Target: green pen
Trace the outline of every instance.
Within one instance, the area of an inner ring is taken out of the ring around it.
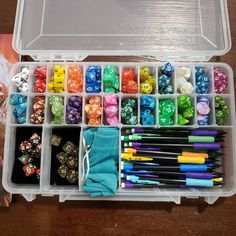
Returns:
[[[121,136],[121,140],[124,141],[167,141],[165,142],[174,141],[185,141],[189,143],[213,143],[216,141],[220,141],[216,138],[211,136],[192,136],[192,135],[185,137],[173,137],[167,136],[169,137],[161,136],[150,136],[144,135],[146,136],[136,135],[124,135],[126,136]]]

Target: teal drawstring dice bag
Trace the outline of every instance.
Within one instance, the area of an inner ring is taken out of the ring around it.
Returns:
[[[119,130],[116,128],[92,128],[84,131],[83,138],[84,146],[85,150],[85,155],[83,159],[83,163],[86,159],[86,163],[84,165],[84,175],[83,182],[84,180],[83,191],[84,191],[89,193],[91,197],[107,196],[111,196],[115,195],[117,191],[118,181],[118,174],[119,144]]]

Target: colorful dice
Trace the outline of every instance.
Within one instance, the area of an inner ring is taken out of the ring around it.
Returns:
[[[33,124],[43,124],[44,122],[45,105],[45,97],[43,96],[35,96],[33,100],[32,114],[30,116],[30,122]]]
[[[59,93],[64,92],[65,75],[65,66],[55,65],[54,68],[54,74],[52,78],[51,77],[51,81],[48,85],[48,91],[51,93]]]
[[[138,85],[137,76],[135,70],[135,68],[129,67],[131,68],[126,67],[128,68],[123,68],[122,75],[122,92],[128,94],[137,94],[138,92]]]
[[[29,88],[28,84],[29,74],[29,68],[27,67],[23,67],[20,73],[17,74],[11,79],[12,83],[16,86],[19,92],[23,92],[24,93],[28,92],[28,88]]]
[[[85,111],[86,117],[88,121],[87,120],[88,125],[101,125],[102,106],[102,100],[100,96],[91,96],[88,101],[88,102],[85,106]]]
[[[79,93],[83,92],[83,71],[81,67],[77,65],[70,65],[68,69],[68,74],[67,89],[69,93]]]
[[[117,97],[115,94],[105,94],[104,97],[104,108],[106,123],[109,125],[118,125],[119,121],[118,117],[119,111]]]
[[[174,71],[174,67],[169,63],[166,63],[166,64],[162,66],[159,72],[158,83],[159,90],[158,90],[160,94],[173,94],[174,92],[174,90],[171,82],[172,78],[172,75]]]
[[[47,67],[45,66],[40,66],[36,67],[36,68],[34,72],[35,77],[34,82],[34,92],[37,93],[45,93],[46,91],[46,81],[47,71]]]

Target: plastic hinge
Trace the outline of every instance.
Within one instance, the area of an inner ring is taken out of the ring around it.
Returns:
[[[178,62],[206,62],[208,61],[212,58],[209,56],[193,56],[195,57],[187,56],[165,56],[161,57],[163,56],[159,56],[156,58],[160,61],[167,62],[165,61]]]
[[[80,54],[72,56],[70,55],[48,54],[46,55],[31,55],[32,59],[35,61],[43,62],[46,61],[52,62],[59,61],[63,62],[72,61],[82,61],[87,57],[89,56],[86,54],[82,55]]]
[[[41,54],[33,55],[31,55],[34,61],[41,61],[39,62],[48,61],[52,62],[59,61],[65,62],[70,61],[83,61],[87,56],[88,58],[88,54],[77,54],[73,55],[67,54],[69,55],[63,54],[52,54],[48,53],[50,54],[39,55]],[[212,58],[209,56],[193,56],[195,57],[187,56],[160,56],[156,55],[152,57],[156,60],[163,62],[169,61],[176,62],[206,62],[210,60]]]

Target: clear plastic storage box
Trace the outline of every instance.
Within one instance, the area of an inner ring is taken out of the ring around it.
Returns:
[[[195,198],[204,197],[207,203],[212,203],[220,197],[227,197],[236,193],[236,152],[235,147],[236,137],[235,133],[236,125],[234,91],[234,81],[232,69],[224,63],[214,63],[206,62],[213,56],[225,55],[231,47],[231,41],[227,5],[227,0],[210,1],[206,0],[178,0],[174,1],[166,0],[129,1],[125,0],[72,0],[68,1],[58,0],[22,0],[18,2],[15,25],[13,48],[22,55],[30,55],[36,62],[21,62],[11,67],[10,77],[18,73],[22,67],[27,66],[30,70],[29,84],[33,79],[33,72],[36,66],[47,65],[47,82],[53,74],[53,66],[57,64],[66,66],[66,72],[69,65],[80,65],[84,72],[89,65],[101,65],[103,70],[104,66],[113,64],[117,67],[120,75],[123,67],[128,66],[136,67],[137,76],[141,66],[146,65],[152,68],[157,79],[159,67],[169,60],[175,67],[182,66],[190,67],[192,72],[191,81],[195,84],[195,66],[205,66],[211,81],[211,88],[207,96],[212,102],[213,107],[216,94],[214,93],[213,70],[218,66],[226,71],[229,78],[229,87],[223,95],[230,109],[230,114],[225,126],[218,126],[215,120],[214,109],[208,127],[224,130],[228,133],[225,144],[224,171],[224,186],[216,188],[197,189],[193,188],[185,189],[154,189],[145,191],[139,190],[129,190],[121,188],[121,177],[119,177],[119,185],[117,195],[110,198],[98,198],[98,200],[158,201],[162,201],[180,203],[182,197]],[[79,181],[78,186],[62,186],[50,185],[51,151],[50,138],[54,127],[76,127],[65,123],[60,126],[50,124],[50,116],[49,107],[46,107],[45,121],[43,125],[38,125],[42,130],[42,145],[40,181],[39,185],[19,184],[12,183],[11,178],[15,156],[14,152],[16,128],[37,126],[30,123],[28,118],[26,123],[22,125],[16,124],[12,116],[12,107],[9,103],[6,129],[3,177],[3,185],[9,193],[21,194],[29,201],[35,200],[36,195],[51,196],[58,195],[61,202],[68,200],[96,200],[82,191],[81,181],[82,143],[80,143],[79,174]],[[89,55],[117,55],[122,56],[126,55],[135,56],[147,55],[156,57],[160,62],[153,63],[141,62],[137,63],[89,62],[80,62]],[[174,75],[173,82],[175,91],[174,95],[160,95],[157,90],[152,96],[156,98],[157,103],[163,98],[170,98],[176,102],[178,95],[176,87],[176,79]],[[29,92],[25,94],[28,98],[27,118],[32,106],[32,98],[38,94],[33,93],[32,84],[30,84]],[[129,95],[119,92],[117,95],[120,105],[123,98],[133,96],[139,101],[141,94]],[[82,140],[82,131],[88,127],[84,113],[82,117],[80,140]],[[91,95],[84,92],[77,95],[83,97],[83,104]],[[66,103],[69,94],[65,87],[65,92],[60,94]],[[198,128],[198,123],[194,119],[188,128]],[[16,93],[16,87],[11,85],[9,91],[10,95]],[[48,105],[48,98],[52,95],[47,91],[44,95]],[[197,94],[193,93],[192,97],[196,106]],[[102,117],[102,126],[107,127],[106,123]],[[121,131],[124,126],[120,123],[118,127]],[[102,90],[100,97],[105,96]],[[156,117],[158,117],[158,111],[156,107]],[[154,127],[160,127],[158,123]],[[141,127],[140,123],[135,127]],[[176,123],[173,127],[179,127]],[[120,144],[120,155],[122,149]]]

